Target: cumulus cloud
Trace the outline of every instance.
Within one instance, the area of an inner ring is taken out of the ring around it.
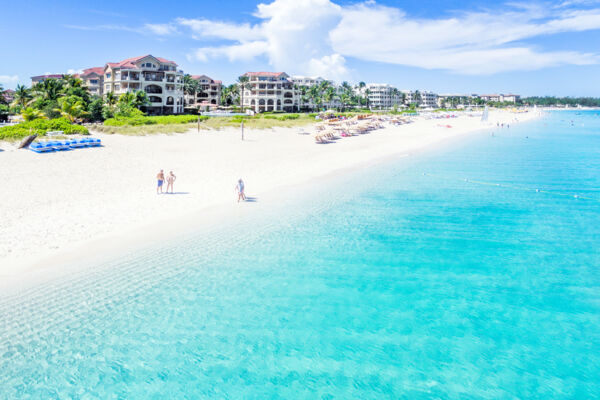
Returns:
[[[274,69],[295,73],[319,75],[332,79],[348,79],[350,72],[345,61],[350,58],[430,69],[439,69],[464,74],[489,74],[519,70],[532,70],[563,65],[587,65],[600,63],[600,57],[596,50],[585,52],[566,49],[558,50],[531,44],[532,39],[569,32],[580,32],[600,29],[600,9],[598,0],[566,0],[561,3],[528,3],[518,2],[498,4],[485,11],[454,13],[451,17],[415,18],[399,8],[381,5],[372,0],[348,5],[339,5],[330,0],[272,0],[257,6],[254,16],[258,21],[254,23],[239,23],[201,18],[180,18],[168,24],[148,24],[141,28],[117,26],[78,27],[82,29],[126,29],[163,36],[178,33],[188,34],[203,44],[188,54],[188,59],[205,62],[222,57],[232,61],[250,61],[259,57],[267,60]]]

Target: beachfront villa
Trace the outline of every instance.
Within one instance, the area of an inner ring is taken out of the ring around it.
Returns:
[[[45,74],[47,75],[43,75],[35,76],[31,77],[31,86],[33,86],[49,79],[61,79],[63,76],[63,74]]]
[[[395,88],[389,84],[373,83],[369,83],[360,91],[362,95],[367,95],[370,108],[389,109],[399,104],[399,98],[395,92]]]
[[[318,77],[294,76],[290,78],[296,89],[298,100],[300,110],[313,110],[316,106],[313,99],[307,94],[311,87],[319,86],[326,82],[335,90],[336,95],[341,95],[343,90],[340,86],[335,84],[335,82]],[[333,98],[330,102],[323,102],[322,106],[331,109],[337,108],[341,106],[341,101],[337,98]],[[304,91],[305,95],[302,94]]]
[[[243,107],[257,112],[272,111],[280,111],[291,112],[295,111],[299,108],[298,99],[293,83],[289,75],[284,72],[246,72],[243,76],[248,78],[249,81],[243,93]]]
[[[399,93],[404,94],[405,100],[405,104],[409,105],[413,103],[419,107],[426,108],[438,108],[438,96],[436,93],[428,91],[419,91],[403,90]]]
[[[185,94],[185,104],[187,107],[204,108],[217,108],[221,102],[222,86],[222,81],[213,79],[205,75],[193,75],[190,77],[199,83],[199,90],[194,94]]]
[[[478,97],[485,101],[496,102],[508,102],[515,103],[520,100],[520,95],[512,94],[485,94]]]
[[[74,75],[79,77],[83,81],[83,85],[87,87],[92,95],[103,96],[104,71],[104,67],[94,67],[86,69],[80,74]]]
[[[118,96],[126,92],[132,92],[142,90],[147,93],[150,103],[146,108],[146,112],[151,115],[174,114],[184,113],[183,71],[177,69],[177,64],[172,61],[150,55],[126,59],[116,63],[107,63],[104,68],[104,94],[111,92]]]

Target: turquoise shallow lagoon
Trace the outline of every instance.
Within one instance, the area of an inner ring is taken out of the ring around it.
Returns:
[[[266,198],[242,206],[255,208],[222,225],[146,250],[41,285],[18,295],[0,295],[0,399],[186,399],[209,398],[252,399],[511,399],[600,398],[600,114],[596,111],[551,112],[540,120],[480,134],[446,148],[328,178],[281,204],[270,204]]]

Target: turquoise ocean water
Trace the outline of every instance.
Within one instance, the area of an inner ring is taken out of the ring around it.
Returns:
[[[511,399],[600,398],[600,115],[595,111],[550,113],[541,120],[481,134],[446,148],[325,179],[318,185],[270,207],[267,198],[242,206],[256,209],[239,215],[235,222],[130,255],[36,287],[18,295],[0,295],[0,399],[186,399],[209,398],[250,399]]]

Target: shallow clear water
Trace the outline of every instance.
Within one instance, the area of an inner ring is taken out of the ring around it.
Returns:
[[[179,240],[160,249],[142,251],[77,275],[51,282],[18,296],[0,296],[0,399],[104,398],[297,398],[424,399],[599,398],[600,394],[600,118],[597,112],[556,112],[539,121],[484,134],[448,149],[353,172],[332,180],[282,206],[264,207],[259,198],[255,213],[244,214],[234,226],[225,226]]]

